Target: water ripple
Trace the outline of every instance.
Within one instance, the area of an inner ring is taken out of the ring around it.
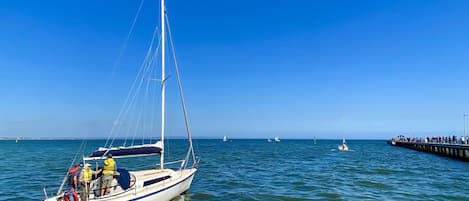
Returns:
[[[312,140],[284,140],[280,143],[268,143],[264,140],[233,140],[228,143],[223,143],[219,140],[197,140],[196,145],[201,161],[189,193],[173,199],[182,201],[213,200],[257,200],[261,201],[268,200],[391,200],[468,200],[469,182],[466,178],[469,174],[469,167],[466,163],[425,153],[386,145],[383,141],[348,141],[352,151],[346,152],[337,151],[336,148],[340,141],[330,141],[318,140],[316,145]],[[22,141],[17,144],[12,141],[0,141],[0,178],[0,200],[26,200],[31,197],[39,201],[42,197],[42,187],[49,185],[58,185],[71,161],[71,159],[82,141]],[[117,161],[121,167],[134,168],[156,164],[145,159]],[[184,141],[175,140],[170,143],[171,153],[168,158],[175,157],[184,152]],[[86,149],[90,151],[103,143],[102,141],[91,141]]]

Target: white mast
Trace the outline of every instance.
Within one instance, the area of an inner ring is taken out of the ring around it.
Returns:
[[[161,54],[162,76],[161,80],[162,82],[161,95],[162,93],[161,100],[161,113],[161,139],[162,147],[160,159],[160,168],[163,169],[164,167],[164,145],[165,125],[165,19],[165,5],[164,0],[161,0],[161,45],[162,49]]]

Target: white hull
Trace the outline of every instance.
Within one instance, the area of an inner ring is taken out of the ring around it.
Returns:
[[[342,144],[338,146],[338,150],[343,151],[348,151],[349,149],[347,145],[346,144]]]
[[[274,140],[276,142],[280,142],[280,141],[279,137],[275,137]]]
[[[130,200],[149,201],[168,201],[182,194],[189,189],[195,173],[198,169],[192,168],[193,169],[179,170],[175,171],[170,169],[158,170],[144,170],[130,173],[135,177],[135,182],[133,186],[125,191],[119,188],[118,186],[116,192],[110,192],[112,194],[101,197],[94,197],[94,195],[90,195],[89,201],[126,201]],[[155,179],[160,178],[165,176],[171,176],[171,178],[152,184],[144,186],[144,182]],[[62,200],[62,195],[47,199],[44,201],[55,201]]]

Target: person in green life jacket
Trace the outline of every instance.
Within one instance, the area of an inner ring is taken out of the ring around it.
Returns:
[[[108,153],[107,158],[103,163],[104,163],[102,174],[103,173],[101,180],[101,192],[100,196],[103,196],[109,193],[110,191],[110,187],[111,187],[114,174],[114,172],[116,169],[116,164],[112,157],[112,154]]]
[[[91,168],[91,166],[89,163],[85,163],[85,164],[80,174],[80,200],[83,201],[88,201],[88,198],[90,190],[90,183],[94,174],[95,175],[99,173],[100,171],[101,170],[95,171],[94,172]]]

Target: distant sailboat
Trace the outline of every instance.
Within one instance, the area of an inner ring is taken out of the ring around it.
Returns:
[[[273,141],[269,138],[268,137],[267,142],[271,143]]]
[[[277,135],[274,139],[275,142],[280,142],[280,140],[278,136]]]
[[[350,148],[346,145],[345,136],[342,141],[342,144],[338,146],[338,149],[341,151],[348,151],[349,149]]]
[[[223,142],[227,142],[228,140],[226,134],[223,138]]]
[[[18,143],[20,139],[18,136],[16,139],[16,143]]]

